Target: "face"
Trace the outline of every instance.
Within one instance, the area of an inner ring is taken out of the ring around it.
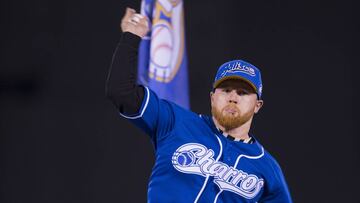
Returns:
[[[211,100],[212,114],[219,124],[224,127],[226,131],[239,127],[247,122],[251,122],[253,115],[258,112],[262,105],[264,101],[258,99],[255,90],[248,83],[242,80],[236,79],[230,79],[223,82],[210,94]]]

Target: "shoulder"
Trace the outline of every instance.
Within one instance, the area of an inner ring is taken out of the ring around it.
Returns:
[[[254,137],[253,138],[255,139],[257,147],[261,149],[262,149],[263,153],[262,161],[266,168],[269,169],[270,172],[279,172],[277,171],[282,169],[281,168],[279,164],[275,158],[271,155],[269,151],[267,151],[263,145]]]
[[[267,195],[264,196],[276,198],[279,202],[292,202],[291,197],[288,186],[286,182],[285,177],[282,170],[280,165],[276,159],[268,152],[266,151],[264,158],[266,159],[267,165],[269,169],[266,176],[267,181],[267,185],[265,190]]]
[[[163,101],[167,102],[170,105],[176,115],[184,116],[187,117],[200,118],[199,114],[196,113],[188,109],[186,109],[171,101],[165,100]]]
[[[272,172],[276,174],[277,173],[282,170],[281,169],[280,164],[278,162],[268,151],[264,149],[264,159],[265,159],[267,163],[270,168],[271,170],[272,168]]]
[[[146,95],[143,106],[146,108],[147,104],[149,104],[150,108],[148,111],[150,114],[154,114],[153,110],[152,110],[156,105],[156,109],[160,114],[165,113],[169,116],[173,117],[176,121],[182,121],[190,118],[193,119],[200,119],[200,115],[196,113],[177,104],[171,101],[164,99],[160,98],[154,91],[147,87],[145,87]]]
[[[171,110],[175,115],[176,116],[181,116],[182,118],[187,117],[200,118],[200,115],[194,112],[179,105],[172,101],[160,98],[156,95],[156,93],[149,89],[151,96],[156,98],[159,102],[160,106],[159,107],[161,111],[161,108],[167,108]]]
[[[283,172],[281,167],[279,163],[268,151],[264,150],[264,159],[266,163],[266,165],[267,171],[266,169],[267,177],[268,181],[272,182],[271,186],[272,185],[276,188],[281,188],[285,186],[286,186],[286,184]]]
[[[259,148],[262,148],[263,154],[262,160],[261,163],[261,168],[263,171],[264,175],[268,177],[271,181],[280,182],[282,181],[282,171],[280,165],[276,159],[271,155],[269,151],[268,151],[259,143],[257,139],[255,139],[257,144]]]

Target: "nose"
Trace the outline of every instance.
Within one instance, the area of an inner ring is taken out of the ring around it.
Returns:
[[[238,100],[237,95],[238,97],[236,90],[232,90],[228,95],[228,99],[229,103],[233,103],[237,104],[238,102]]]

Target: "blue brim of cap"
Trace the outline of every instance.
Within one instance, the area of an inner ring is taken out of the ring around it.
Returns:
[[[213,88],[217,88],[220,84],[221,83],[224,81],[231,79],[237,79],[242,80],[248,83],[255,91],[258,96],[258,91],[255,85],[252,83],[247,79],[243,77],[235,75],[230,75],[232,76],[226,76],[217,81],[213,84]]]

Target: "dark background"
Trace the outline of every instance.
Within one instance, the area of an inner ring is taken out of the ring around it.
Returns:
[[[126,5],[139,9],[141,1],[48,1],[42,0],[24,1],[2,0],[0,4],[1,41],[0,74],[0,203],[32,202],[145,202],[147,183],[153,162],[153,149],[147,136],[118,116],[114,106],[105,98],[104,85],[112,54],[120,35],[119,23]],[[356,1],[307,1],[259,0],[252,1],[225,0],[221,1],[185,1],[186,36],[189,64],[192,111],[209,114],[209,93],[214,75],[219,65],[231,59],[241,58],[249,61],[262,69],[265,105],[255,120],[253,132],[281,164],[295,202],[360,202],[359,193],[359,91],[357,82],[359,71],[359,27]]]

